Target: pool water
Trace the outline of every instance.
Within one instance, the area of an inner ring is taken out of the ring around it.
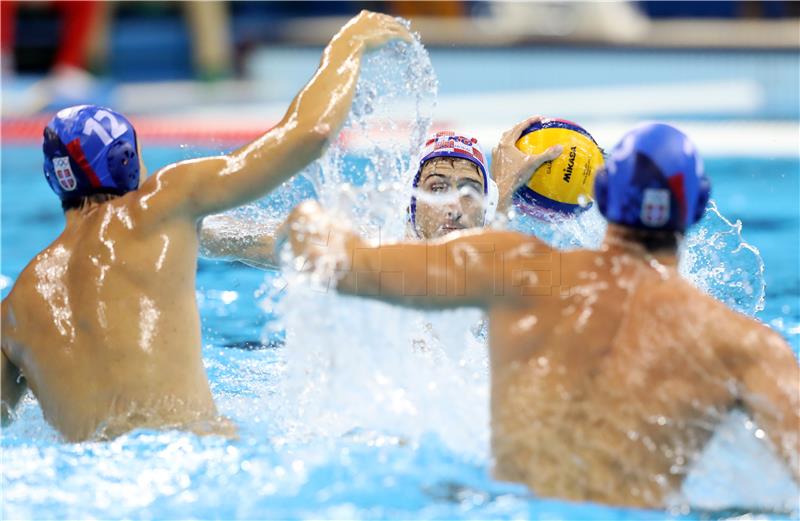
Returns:
[[[201,260],[198,264],[197,293],[202,322],[204,360],[214,395],[221,412],[237,421],[242,438],[234,442],[178,432],[135,431],[109,443],[64,444],[44,421],[35,400],[29,395],[20,407],[17,421],[1,433],[2,457],[2,518],[28,518],[429,518],[660,519],[667,513],[534,498],[524,487],[492,480],[487,450],[466,450],[454,430],[394,428],[368,419],[345,433],[322,434],[326,429],[302,429],[290,421],[301,398],[287,393],[284,335],[275,300],[277,275],[238,264]],[[710,158],[705,163],[714,185],[713,199],[727,219],[743,221],[742,237],[760,251],[765,266],[766,302],[757,316],[788,338],[796,354],[800,345],[799,261],[800,227],[800,164],[797,159],[748,159]],[[59,205],[43,180],[39,147],[6,146],[2,147],[2,294],[4,298],[24,265],[59,233],[64,223]],[[186,156],[183,150],[151,147],[144,152],[150,170]],[[432,422],[447,423],[448,408],[453,414],[486,407],[485,403],[441,406]],[[690,512],[682,517],[705,518],[704,512]],[[322,423],[322,419],[306,414],[303,421]],[[362,403],[366,408],[374,396],[364,394]]]

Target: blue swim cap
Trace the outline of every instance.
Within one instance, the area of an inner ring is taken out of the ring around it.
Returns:
[[[710,182],[705,175],[702,161],[694,145],[686,135],[670,125],[659,123],[649,123],[638,126],[627,133],[612,151],[603,169],[598,172],[595,181],[595,200],[601,213],[611,222],[635,228],[649,230],[684,231],[702,217],[710,194]]]
[[[138,188],[140,174],[135,131],[132,125],[124,116],[109,109],[92,105],[82,105],[63,109],[56,114],[44,129],[43,147],[45,176],[50,186],[62,201],[77,199],[93,194],[104,193],[121,195]]]

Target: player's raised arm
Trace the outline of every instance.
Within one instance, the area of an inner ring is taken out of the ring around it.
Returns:
[[[289,237],[294,253],[305,259],[307,269],[313,270],[325,265],[334,265],[338,272],[337,289],[344,293],[375,298],[383,301],[416,307],[438,309],[468,306],[487,307],[494,303],[518,301],[549,294],[559,264],[554,259],[555,252],[537,239],[512,232],[482,231],[455,233],[444,239],[426,242],[411,242],[369,245],[353,232],[338,224],[315,203],[307,201],[294,210],[287,222]]]
[[[258,198],[271,190],[319,157],[346,119],[354,94],[362,57],[365,51],[379,46],[393,39],[412,40],[409,31],[393,17],[364,11],[344,26],[334,37],[324,51],[319,68],[310,81],[297,95],[279,124],[251,143],[230,154],[224,156],[186,161],[168,166],[148,179],[141,189],[143,206],[162,207],[166,212],[181,211],[195,218],[238,206]]]

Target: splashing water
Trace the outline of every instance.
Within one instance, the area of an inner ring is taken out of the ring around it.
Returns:
[[[288,436],[339,436],[360,428],[388,432],[414,442],[428,431],[437,433],[447,445],[469,454],[484,455],[488,439],[488,373],[483,346],[470,332],[470,327],[479,321],[480,313],[474,310],[460,310],[429,316],[419,312],[317,290],[310,287],[290,284],[282,306],[287,330],[285,355],[286,369],[283,392],[292,398],[289,413],[285,418]],[[299,302],[314,303],[300,307]]]
[[[393,41],[374,51],[368,53],[362,58],[360,75],[349,115],[337,139],[322,157],[262,199],[224,213],[241,223],[239,233],[243,236],[257,234],[259,221],[282,221],[293,207],[305,199],[314,198],[359,229],[363,235],[378,238],[401,238],[405,229],[404,216],[411,189],[407,182],[412,165],[430,127],[437,94],[438,84],[428,55],[417,36],[412,43]]]
[[[683,490],[689,502],[696,507],[712,510],[718,510],[733,505],[755,509],[770,510],[796,511],[800,490],[785,465],[771,448],[762,443],[765,433],[741,411],[734,409],[717,428],[701,456],[688,475],[683,485]],[[753,468],[757,468],[759,472],[753,472]]]
[[[699,288],[736,310],[752,316],[763,309],[765,295],[764,264],[758,249],[744,241],[741,234],[742,228],[741,220],[733,224],[721,214],[712,200],[705,214],[695,231],[687,236],[680,258],[679,271]]]
[[[404,232],[404,216],[410,191],[407,180],[415,168],[413,163],[430,127],[438,85],[428,54],[420,42],[416,40],[411,44],[395,41],[364,57],[350,114],[339,139],[322,158],[301,174],[314,185],[317,196],[323,205],[339,213],[367,235],[380,231],[380,239],[401,238]]]
[[[562,250],[580,248],[596,249],[601,245],[606,229],[606,222],[594,205],[588,210],[569,217],[565,217],[561,215],[543,213],[537,218],[512,209],[509,213],[508,228],[524,233],[532,234],[554,247]]]
[[[719,212],[715,202],[711,201],[702,219],[687,233],[679,255],[679,272],[697,287],[734,309],[751,316],[764,309],[765,296],[764,264],[758,249],[743,240],[741,222],[732,223]],[[552,246],[561,249],[586,248],[593,249],[600,246],[606,230],[606,222],[595,206],[571,218],[556,217],[549,219],[534,219],[524,214],[512,215],[510,227],[524,233],[532,233]]]
[[[489,419],[488,405],[489,387],[485,338],[478,336],[482,314],[472,309],[434,313],[426,313],[335,294],[330,277],[314,278],[285,269],[284,278],[264,302],[271,312],[274,301],[286,332],[286,347],[282,352],[284,368],[277,392],[288,399],[267,401],[286,438],[298,440],[322,436],[358,435],[363,432],[389,432],[413,443],[426,432],[435,432],[448,447],[484,459],[488,457]],[[396,43],[366,57],[350,115],[339,139],[321,159],[302,172],[318,198],[333,215],[357,229],[365,237],[380,240],[403,239],[405,232],[406,208],[411,192],[409,180],[416,166],[412,164],[429,128],[436,92],[436,80],[425,50],[417,41],[412,45]],[[719,299],[753,315],[763,304],[763,267],[758,251],[741,241],[741,225],[728,222],[713,206],[687,239],[680,268],[682,274]],[[519,230],[534,234],[560,249],[599,247],[607,225],[595,207],[575,217],[548,222],[517,216],[508,224]]]
[[[285,269],[287,285],[278,306],[286,330],[285,371],[280,391],[292,401],[271,401],[277,418],[284,422],[287,438],[356,435],[361,429],[387,431],[415,442],[426,432],[435,432],[449,445],[467,453],[484,456],[488,443],[488,369],[484,345],[474,334],[482,315],[475,309],[428,314],[328,292],[328,280],[307,284],[304,276]],[[351,113],[340,138],[320,160],[303,172],[328,210],[367,237],[379,240],[402,239],[406,232],[406,209],[411,193],[410,179],[416,169],[414,161],[429,129],[437,84],[427,53],[418,41],[413,44],[395,43],[365,57]],[[453,403],[468,403],[469,407],[453,409]]]

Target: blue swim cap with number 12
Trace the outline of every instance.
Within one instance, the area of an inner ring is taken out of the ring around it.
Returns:
[[[77,199],[90,195],[104,193],[120,195],[136,189],[139,184],[140,164],[137,152],[136,134],[133,125],[122,115],[110,109],[93,105],[80,105],[61,110],[53,117],[44,130],[43,150],[44,158],[44,172],[49,185],[62,201]]]

